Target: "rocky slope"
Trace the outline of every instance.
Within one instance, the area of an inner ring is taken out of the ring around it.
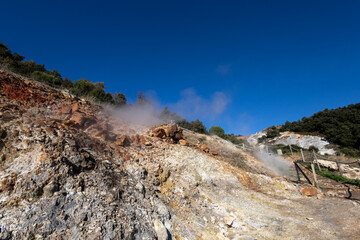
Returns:
[[[244,151],[221,139],[182,130],[175,125],[163,126],[149,131],[149,127],[133,125],[125,122],[109,108],[95,105],[83,100],[71,97],[68,93],[59,91],[7,72],[0,72],[0,171],[0,239],[294,239],[358,239],[360,235],[359,219],[359,204],[354,201],[324,196],[320,191],[313,197],[304,196],[299,192],[308,186],[295,183],[288,178],[279,177],[249,153]]]

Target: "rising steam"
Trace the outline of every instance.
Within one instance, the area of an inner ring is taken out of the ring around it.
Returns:
[[[163,121],[159,116],[158,110],[157,110],[153,104],[149,103],[146,103],[142,104],[132,104],[124,105],[115,109],[112,110],[114,116],[120,119],[125,122],[129,125],[136,125],[147,126],[158,125],[164,123],[164,119]]]
[[[273,171],[278,175],[283,176],[290,176],[290,163],[281,157],[275,154],[256,150],[254,153],[255,157],[265,164],[267,167]]]

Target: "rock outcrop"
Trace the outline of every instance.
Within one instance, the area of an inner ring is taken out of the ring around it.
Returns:
[[[164,139],[164,141],[171,143],[178,143],[180,140],[183,140],[183,135],[182,130],[175,122],[174,124],[166,125],[162,125],[155,128],[148,132],[149,136]],[[186,142],[182,141],[182,144],[186,144],[184,143]]]

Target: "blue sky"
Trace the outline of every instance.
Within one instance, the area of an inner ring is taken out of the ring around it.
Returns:
[[[360,102],[360,13],[360,1],[295,1],[185,1],[105,1],[12,1],[4,0],[2,4],[0,40],[12,50],[45,65],[49,69],[57,69],[63,76],[75,80],[83,78],[96,82],[104,82],[108,92],[124,92],[130,102],[135,101],[137,92],[143,91],[161,107],[168,106],[190,120],[200,118],[208,128],[213,125],[220,125],[228,132],[247,135],[273,125],[282,124],[287,120],[293,121],[327,108],[334,108]]]

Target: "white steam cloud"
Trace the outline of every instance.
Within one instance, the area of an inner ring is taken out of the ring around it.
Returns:
[[[189,119],[193,119],[198,118],[202,119],[209,118],[213,119],[224,112],[227,106],[231,101],[229,97],[225,93],[221,92],[215,92],[210,99],[206,99],[198,95],[194,89],[187,89],[181,92],[181,99],[177,102],[173,104],[169,104],[169,109],[176,112],[182,116]]]
[[[167,105],[172,112],[175,112],[183,118],[190,120],[194,120],[198,118],[201,120],[214,119],[225,111],[225,110],[231,99],[222,92],[215,92],[210,99],[206,99],[196,94],[195,90],[191,89],[182,90],[180,100],[173,104]],[[136,126],[143,126],[147,127],[164,123],[168,120],[164,119],[161,119],[160,114],[163,108],[163,104],[161,104],[155,91],[147,91],[145,94],[145,101],[140,104],[128,104],[108,110],[112,112],[112,115],[128,125],[136,128]],[[179,119],[171,119],[174,120],[181,120]]]
[[[290,163],[281,157],[275,154],[269,153],[262,151],[255,151],[254,154],[258,160],[259,159],[262,162],[270,169],[274,171],[277,175],[284,176],[290,176]]]
[[[130,125],[135,125],[148,126],[157,125],[163,123],[163,121],[159,117],[158,111],[153,104],[149,103],[145,103],[147,104],[139,104],[125,105],[121,107],[117,108],[113,110],[113,114],[120,119]]]

